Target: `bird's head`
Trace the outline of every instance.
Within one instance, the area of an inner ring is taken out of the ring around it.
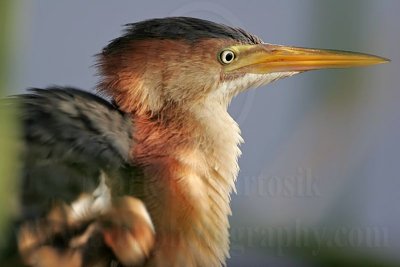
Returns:
[[[112,41],[99,55],[99,64],[101,77],[100,90],[110,95],[125,112],[145,112],[158,113],[171,107],[175,110],[186,109],[209,102],[226,107],[235,95],[252,87],[256,87],[300,72],[325,68],[337,68],[370,65],[388,62],[383,58],[364,54],[338,51],[300,48],[274,45],[262,42],[259,38],[242,30],[200,19],[184,17],[154,19],[127,25],[124,35]]]

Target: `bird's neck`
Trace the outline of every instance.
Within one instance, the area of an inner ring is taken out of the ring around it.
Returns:
[[[237,157],[241,154],[238,146],[241,141],[240,132],[236,123],[229,115],[224,107],[216,105],[194,107],[181,116],[175,114],[171,119],[167,114],[162,120],[156,120],[144,117],[135,117],[136,130],[134,134],[137,143],[133,152],[133,157],[144,166],[144,179],[141,197],[149,210],[156,228],[157,238],[157,246],[147,266],[220,266],[225,260],[229,250],[228,217],[231,213],[230,206],[230,197],[238,171]]]

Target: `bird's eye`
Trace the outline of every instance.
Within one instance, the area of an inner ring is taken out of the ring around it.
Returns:
[[[224,64],[230,64],[235,59],[235,55],[233,51],[229,50],[225,50],[221,52],[219,57],[221,62]]]

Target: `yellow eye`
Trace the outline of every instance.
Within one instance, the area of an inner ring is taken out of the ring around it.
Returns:
[[[219,56],[220,61],[224,64],[230,64],[235,58],[235,53],[233,51],[229,50],[225,50],[221,52]]]

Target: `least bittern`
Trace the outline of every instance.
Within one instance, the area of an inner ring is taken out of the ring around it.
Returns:
[[[359,53],[280,46],[265,43],[259,38],[243,30],[195,18],[176,17],[150,20],[128,25],[123,35],[110,43],[98,56],[98,66],[101,79],[98,91],[112,99],[111,103],[91,93],[69,88],[34,89],[31,93],[16,97],[21,106],[20,117],[23,123],[23,140],[25,144],[21,226],[18,233],[18,248],[25,264],[38,267],[57,266],[109,266],[113,262],[128,266],[223,266],[229,252],[228,217],[230,213],[230,195],[234,188],[239,168],[237,160],[240,153],[239,145],[242,141],[239,128],[226,109],[234,96],[249,89],[309,70],[363,66],[388,62],[383,58]]]

